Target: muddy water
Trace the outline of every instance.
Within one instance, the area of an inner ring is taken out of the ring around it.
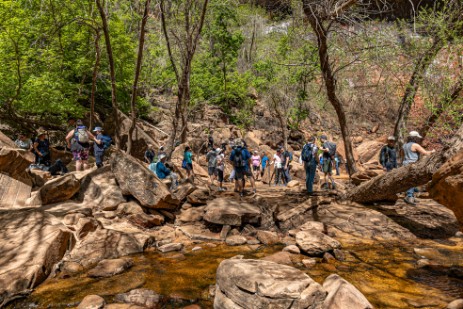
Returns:
[[[133,256],[135,266],[126,273],[105,279],[92,279],[83,274],[67,278],[55,278],[49,279],[35,290],[28,298],[10,305],[9,308],[65,308],[75,306],[88,294],[97,294],[103,296],[108,302],[112,302],[114,295],[141,287],[151,289],[164,296],[162,308],[178,308],[195,302],[205,308],[213,307],[209,295],[209,287],[215,283],[215,271],[221,260],[241,254],[246,258],[260,258],[281,250],[282,246],[268,247],[263,246],[257,247],[244,246],[238,247],[229,247],[221,245],[212,248],[202,243],[203,250],[192,252],[190,246],[184,254],[174,253],[165,254],[147,253]],[[446,304],[456,298],[463,297],[463,280],[449,276],[447,271],[418,269],[415,265],[418,258],[413,252],[413,246],[379,244],[365,245],[345,245],[346,257],[345,261],[337,261],[331,264],[321,263],[310,269],[305,269],[302,265],[296,266],[309,274],[312,278],[320,283],[330,274],[337,273],[349,281],[362,291],[372,304],[377,308],[444,308]],[[433,245],[439,247],[439,256],[435,259],[445,259],[449,268],[463,261],[462,245],[440,246],[433,242],[425,245]],[[298,256],[295,261],[297,265],[304,256]]]

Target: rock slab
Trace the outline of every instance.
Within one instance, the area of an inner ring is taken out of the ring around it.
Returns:
[[[299,248],[304,252],[310,255],[320,255],[325,253],[325,252],[340,248],[341,244],[336,240],[324,234],[314,230],[309,230],[307,231],[301,231],[296,234],[296,242]]]
[[[262,218],[260,209],[256,206],[247,203],[229,199],[220,198],[208,203],[205,209],[204,220],[208,221],[208,222],[222,225],[239,226],[247,223],[252,224],[260,225],[260,223]]]
[[[91,269],[88,273],[88,276],[94,278],[104,278],[113,276],[124,272],[133,266],[133,261],[127,257],[122,259],[108,259],[100,261],[95,268]]]
[[[332,274],[324,281],[323,285],[323,289],[327,291],[328,295],[323,305],[323,309],[372,309],[373,307],[361,292],[357,289],[354,286],[338,275]]]

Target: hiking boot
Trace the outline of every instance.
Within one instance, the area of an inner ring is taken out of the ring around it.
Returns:
[[[412,205],[416,205],[415,200],[413,197],[408,197],[408,196],[404,198],[404,201],[408,204]]]
[[[244,197],[244,192],[240,192],[240,197]]]

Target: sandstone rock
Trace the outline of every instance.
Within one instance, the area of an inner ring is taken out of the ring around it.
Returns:
[[[245,244],[247,241],[246,237],[239,235],[231,235],[233,236],[228,236],[226,239],[226,244],[230,246],[236,246]]]
[[[325,233],[326,229],[325,225],[321,222],[313,221],[308,221],[299,227],[298,230],[302,231],[306,231],[313,230],[317,231],[321,233]]]
[[[276,221],[278,225],[281,229],[289,229],[300,226],[310,220],[314,221],[312,214],[315,212],[311,211],[321,205],[330,204],[332,199],[328,198],[311,197],[302,203],[288,210],[283,211],[276,213]]]
[[[126,215],[143,214],[144,212],[141,206],[137,203],[133,201],[131,201],[129,202],[123,203],[118,206],[116,212],[120,215]]]
[[[335,262],[336,261],[335,257],[331,254],[327,252],[326,251],[323,255],[323,257],[322,261],[325,263],[330,264]]]
[[[220,238],[223,240],[225,240],[227,237],[231,229],[231,226],[229,225],[224,225],[223,224],[222,229],[220,233]]]
[[[257,239],[253,237],[249,236],[245,237],[247,238],[247,240],[246,244],[251,245],[256,245],[260,244],[260,241]]]
[[[88,295],[81,301],[77,308],[78,309],[103,309],[105,305],[105,300],[101,297],[97,295]]]
[[[361,292],[359,291],[351,284],[338,275],[332,274],[324,281],[323,285],[323,289],[328,292],[325,302],[323,304],[323,308],[330,309],[372,309],[373,307]]]
[[[289,252],[281,251],[283,252],[278,252],[273,254],[269,256],[267,256],[261,259],[262,260],[273,262],[279,264],[289,265],[293,265],[292,258],[291,260],[291,255]]]
[[[29,198],[30,198],[32,189],[32,183],[29,183],[21,181],[6,175],[7,174],[0,173],[0,208],[5,209],[12,209],[25,207]]]
[[[205,210],[204,220],[212,223],[224,225],[240,226],[247,223],[260,225],[261,219],[261,213],[260,209],[256,206],[247,203],[223,198],[219,198],[209,202]]]
[[[209,198],[209,191],[204,189],[197,189],[189,195],[187,197],[187,201],[192,205],[198,206],[199,205],[205,205],[207,202]]]
[[[6,303],[17,295],[23,295],[28,293],[47,278],[51,272],[55,264],[61,260],[72,241],[72,233],[68,232],[58,219],[47,213],[32,211],[18,211],[0,212],[0,225],[2,229],[0,243],[0,263],[1,267],[0,274],[0,307],[3,307]]]
[[[122,259],[108,259],[100,261],[95,268],[91,269],[88,273],[88,276],[94,278],[101,278],[110,277],[124,272],[133,266],[133,261],[127,257]]]
[[[135,305],[131,304],[127,304],[113,303],[114,304],[109,304],[104,307],[104,309],[146,309],[146,307],[142,306]]]
[[[147,289],[135,289],[127,293],[119,294],[115,295],[115,301],[132,304],[149,308],[156,308],[160,300],[160,295],[151,290]]]
[[[463,299],[458,299],[453,301],[447,305],[446,309],[463,309]]]
[[[291,180],[287,185],[288,188],[292,188],[296,187],[300,185],[300,182],[296,180]]]
[[[1,147],[0,150],[0,172],[18,180],[22,180],[26,177],[25,172],[29,165],[33,163],[35,159],[33,154],[31,152],[24,150],[5,147]]]
[[[290,245],[286,247],[283,250],[283,251],[295,254],[300,254],[300,249],[295,245]]]
[[[178,251],[182,250],[183,246],[183,244],[179,243],[168,243],[170,244],[166,244],[159,247],[158,250],[163,253],[166,253],[174,251]]]
[[[460,223],[463,224],[463,151],[460,151],[459,153],[443,165],[434,175],[429,190],[431,196],[438,202],[452,210]]]
[[[179,205],[179,201],[173,197],[165,184],[160,180],[149,170],[133,157],[127,155],[121,151],[116,151],[111,158],[111,167],[113,172],[124,195],[131,195],[137,199],[142,206],[149,208],[175,209]]]
[[[214,233],[212,232],[208,229],[202,226],[194,225],[185,225],[187,226],[183,226],[179,227],[179,230],[188,237],[192,240],[201,241],[220,241],[222,240],[219,233]]]
[[[80,182],[73,173],[71,173],[66,175],[52,180],[48,182],[42,187],[38,191],[36,197],[30,200],[30,205],[34,206],[38,206],[45,205],[67,201],[75,195],[79,191],[80,187]]]
[[[310,255],[319,255],[323,254],[328,251],[342,247],[341,244],[336,240],[326,235],[316,231],[312,230],[310,231],[302,231],[296,234],[296,242],[299,248],[304,252]]]
[[[187,183],[180,184],[175,192],[173,192],[173,197],[179,201],[182,201],[195,191],[197,189],[193,184],[186,182]]]
[[[141,213],[137,214],[133,214],[128,216],[128,220],[133,224],[139,227],[149,229],[164,224],[164,217],[161,215],[149,215],[144,213]]]
[[[0,148],[7,147],[11,148],[15,148],[16,146],[16,145],[13,140],[12,140],[2,132],[0,130]]]
[[[352,182],[356,185],[360,185],[360,184],[369,180],[379,175],[385,174],[383,170],[362,170],[355,173],[351,176]],[[391,200],[393,201],[397,199],[396,195],[391,195],[390,201]]]
[[[189,223],[199,221],[201,221],[205,212],[205,206],[190,208],[189,208],[185,210],[182,209],[180,213],[181,214],[177,216],[177,221],[180,223]]]
[[[335,258],[340,261],[345,261],[346,257],[346,255],[343,250],[338,249],[334,249],[333,252]]]
[[[303,272],[292,267],[261,260],[228,259],[221,262],[217,270],[216,283],[216,295],[214,301],[214,308],[319,308],[324,299],[326,294],[322,289],[322,287]]]
[[[278,243],[280,240],[279,236],[276,233],[268,231],[259,230],[258,232],[257,230],[257,239],[263,244],[268,245],[272,245]]]
[[[306,268],[311,268],[316,265],[317,261],[316,259],[304,259],[303,258],[302,263]]]
[[[361,143],[357,148],[356,146],[356,151],[358,154],[360,163],[365,163],[369,161],[374,158],[379,158],[379,155],[381,148],[386,144],[381,142],[375,141],[366,141]]]
[[[128,234],[113,230],[97,228],[97,230],[89,234],[83,239],[77,242],[73,249],[65,256],[64,261],[69,261],[78,262],[85,268],[94,265],[104,259],[112,259],[136,253],[140,253],[144,251],[144,249],[154,243],[153,237],[139,233]]]
[[[76,234],[76,238],[79,240],[85,237],[89,233],[94,231],[100,226],[98,222],[98,221],[93,218],[89,218],[85,217],[79,219],[75,227]]]

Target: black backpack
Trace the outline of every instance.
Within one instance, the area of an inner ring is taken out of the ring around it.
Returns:
[[[302,161],[306,162],[310,162],[312,161],[314,157],[313,152],[313,148],[312,144],[306,144],[303,148],[301,155],[301,157]]]
[[[336,144],[332,142],[326,142],[325,144],[329,151],[329,154],[332,160],[334,160],[336,154],[337,148]]]
[[[236,168],[245,167],[246,165],[243,156],[243,149],[241,148],[236,148],[234,151],[234,155],[233,166]]]

